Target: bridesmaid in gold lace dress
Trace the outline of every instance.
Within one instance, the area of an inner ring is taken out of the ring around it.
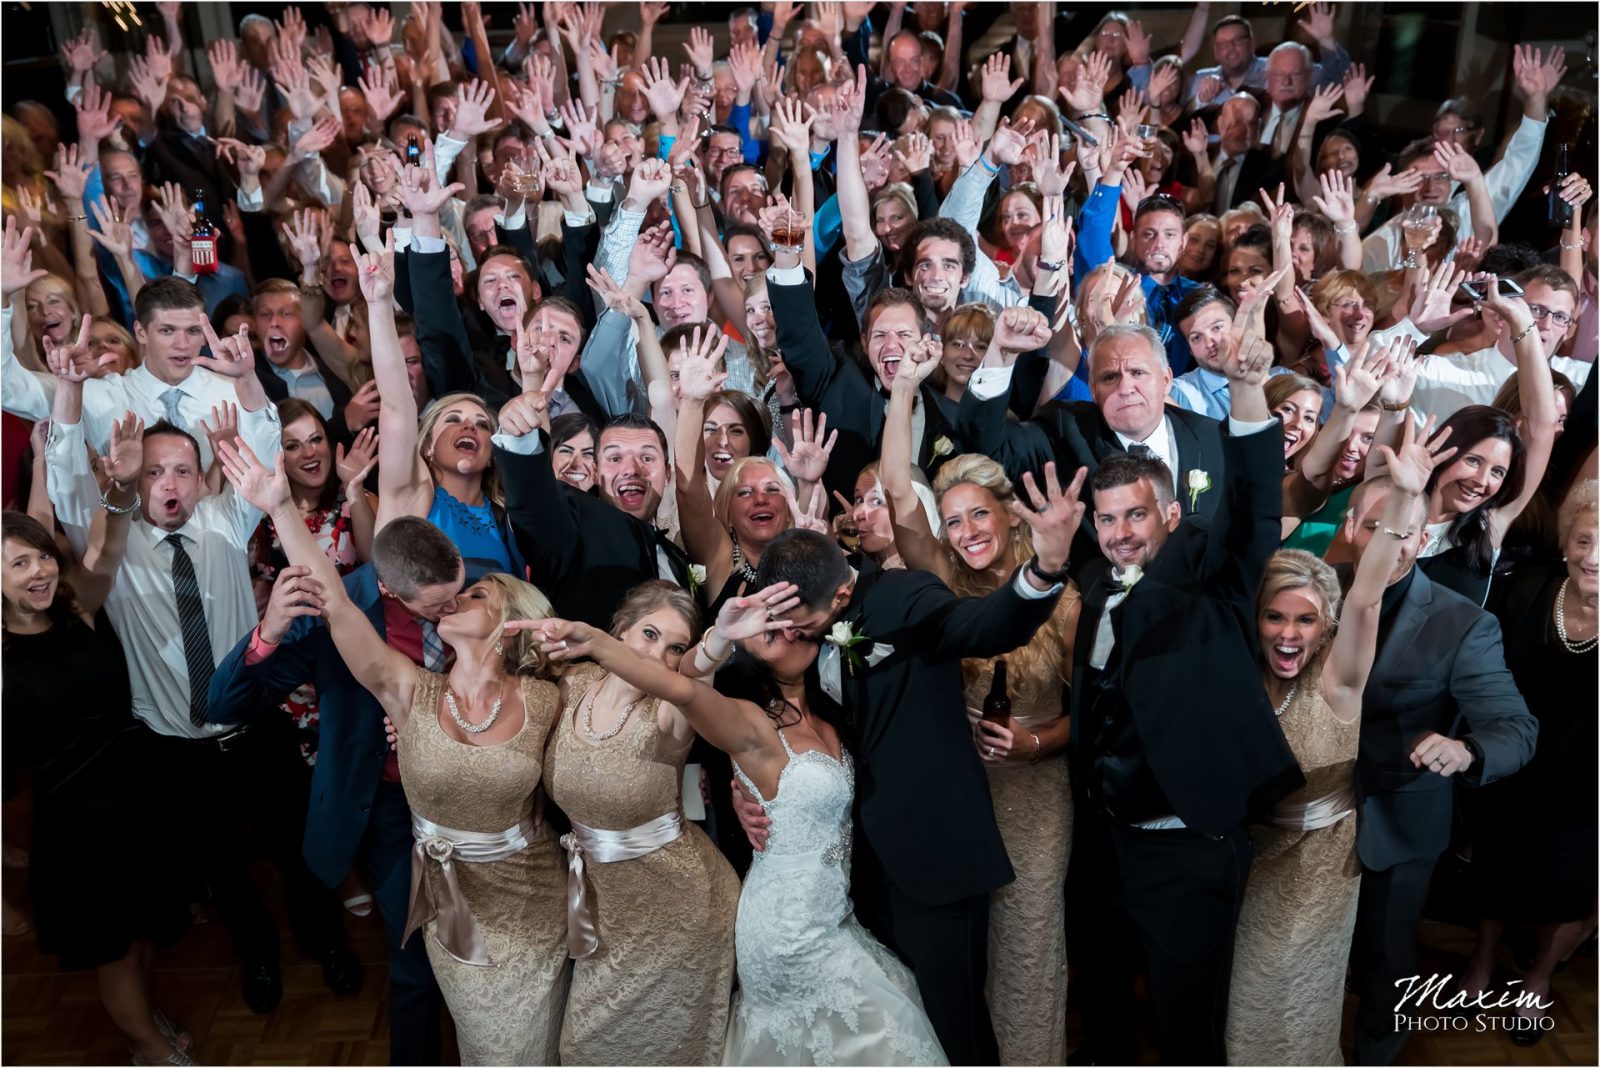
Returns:
[[[304,598],[320,609],[342,659],[359,682],[375,695],[395,727],[403,783],[413,814],[414,852],[411,908],[405,936],[423,926],[429,960],[456,1025],[462,1064],[555,1064],[567,971],[564,867],[554,835],[532,813],[547,737],[558,715],[558,689],[539,678],[549,667],[529,633],[502,633],[507,621],[548,618],[550,603],[535,587],[503,574],[491,574],[459,595],[454,612],[439,618],[438,633],[457,655],[447,676],[430,673],[387,645],[349,596],[334,566],[299,519],[279,457],[275,473],[266,471],[252,456],[223,443],[218,450],[228,477],[243,497],[273,519],[289,562],[310,568]],[[443,536],[422,518],[393,519],[374,539],[374,560],[381,580],[385,560],[404,559],[409,538]]]
[[[1006,656],[1011,715],[1008,724],[986,723],[979,717],[994,674],[994,661],[964,661],[967,705],[974,724],[974,741],[987,768],[996,819],[1017,878],[991,894],[986,995],[1004,1065],[1064,1064],[1067,976],[1064,890],[1072,836],[1072,802],[1066,750],[1071,726],[1063,711],[1063,687],[1070,676],[1073,638],[1081,605],[1077,590],[1069,585],[1050,620],[1026,646]],[[1008,508],[1016,495],[1001,466],[987,456],[967,454],[952,458],[939,471],[934,487],[946,542],[941,546],[916,499],[909,476],[909,421],[902,392],[911,393],[919,368],[904,372],[908,384],[891,392],[880,472],[892,506],[897,546],[908,567],[933,571],[958,595],[983,597],[1006,582],[1033,553],[1029,528]]]
[[[562,679],[565,710],[550,742],[550,795],[574,824],[564,843],[584,864],[571,889],[582,887],[587,906],[567,931],[575,963],[560,1039],[561,1064],[719,1064],[728,1023],[734,966],[734,925],[741,884],[732,868],[701,829],[682,817],[681,798],[682,769],[696,734],[678,710],[593,665],[581,666]],[[616,610],[611,633],[636,653],[676,669],[700,627],[692,597],[674,584],[654,580],[637,586]]]
[[[1434,464],[1455,451],[1415,444],[1409,424],[1397,452],[1381,445],[1393,483],[1378,530],[1360,532],[1370,539],[1341,612],[1339,580],[1328,563],[1300,550],[1281,550],[1269,561],[1258,597],[1258,628],[1264,683],[1286,738],[1305,775],[1305,785],[1278,803],[1264,824],[1250,828],[1255,854],[1237,928],[1226,1037],[1229,1064],[1342,1065],[1339,1041],[1346,969],[1358,902],[1361,870],[1355,854],[1353,774],[1359,743],[1362,692],[1375,657],[1382,595],[1391,578],[1411,566],[1420,541],[1422,492]]]

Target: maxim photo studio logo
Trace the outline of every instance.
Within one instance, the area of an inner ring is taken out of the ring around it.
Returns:
[[[1554,1030],[1554,1020],[1547,1012],[1554,1004],[1554,997],[1542,998],[1530,991],[1513,989],[1522,980],[1508,980],[1504,991],[1487,990],[1472,994],[1460,991],[1445,995],[1454,980],[1453,974],[1435,974],[1429,977],[1413,976],[1396,980],[1394,985],[1401,994],[1394,1007],[1395,1030],[1473,1032]],[[1539,1016],[1518,1016],[1515,1011],[1520,1008],[1538,1010]]]

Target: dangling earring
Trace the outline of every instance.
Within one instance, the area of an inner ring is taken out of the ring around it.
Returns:
[[[494,650],[497,655],[503,655],[504,651],[502,643],[498,640],[494,643]]]

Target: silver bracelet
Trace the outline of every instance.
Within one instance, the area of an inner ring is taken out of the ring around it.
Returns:
[[[143,502],[136,488],[134,499],[128,506],[119,508],[110,503],[109,496],[112,487],[108,485],[102,492],[100,499],[100,506],[109,513],[115,515],[124,515],[138,510]]]
[[[1353,223],[1338,225],[1334,227],[1336,234],[1343,235],[1358,232],[1359,227]]]

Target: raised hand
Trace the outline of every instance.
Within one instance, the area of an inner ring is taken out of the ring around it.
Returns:
[[[683,399],[703,401],[722,388],[728,377],[727,372],[719,370],[728,341],[727,335],[709,326],[703,336],[701,326],[695,326],[691,339],[680,340],[678,349],[682,362],[679,369],[678,386]]]
[[[358,491],[377,461],[378,434],[375,428],[369,426],[358,433],[347,452],[342,444],[336,444],[335,459],[336,470],[348,496]],[[370,382],[366,385],[375,387],[375,382]]]
[[[352,218],[355,232],[360,243],[368,252],[379,252],[383,247],[381,233],[381,217],[377,204],[364,182],[356,181],[351,190]]]
[[[1181,81],[1182,76],[1179,68],[1170,64],[1163,64],[1152,71],[1147,90],[1147,97],[1153,109],[1157,107],[1157,102],[1168,98],[1168,93],[1176,88]],[[1167,106],[1181,106],[1179,100],[1174,96]]]
[[[1353,118],[1362,114],[1375,80],[1375,76],[1368,76],[1364,64],[1356,63],[1346,70],[1343,82],[1344,98],[1349,117]]]
[[[384,70],[375,73],[370,77],[364,75],[358,81],[358,86],[366,99],[374,125],[381,130],[405,99],[399,88],[397,78],[393,71]]]
[[[194,363],[227,378],[238,380],[254,374],[255,356],[251,343],[249,324],[241,324],[237,333],[224,338],[218,336],[207,320],[202,320],[202,326],[210,354],[195,357]]]
[[[649,286],[665,277],[676,263],[677,250],[674,246],[670,222],[664,221],[656,226],[641,232],[630,253],[628,275],[630,284],[635,278]]]
[[[512,437],[521,437],[538,430],[549,431],[548,394],[533,390],[526,390],[502,406],[498,414],[499,425],[502,432]]]
[[[1072,85],[1060,87],[1058,91],[1072,109],[1080,113],[1099,111],[1103,102],[1105,85],[1109,82],[1113,61],[1107,53],[1096,51],[1089,56],[1087,60],[1078,67]]]
[[[102,90],[98,84],[91,81],[86,84],[83,91],[74,102],[79,140],[85,144],[93,144],[108,137],[123,125],[123,119],[111,112],[112,95]]]
[[[267,86],[266,79],[258,70],[246,64],[243,68],[239,83],[234,91],[234,101],[237,109],[248,115],[259,115],[263,105]]]
[[[698,78],[702,81],[709,80],[712,74],[714,58],[713,40],[709,31],[698,25],[691,28],[689,41],[682,46]]]
[[[1030,119],[1024,119],[1014,125],[1007,119],[1002,119],[996,129],[987,147],[987,155],[992,162],[1003,165],[1014,165],[1022,162],[1033,127]]]
[[[957,121],[953,138],[954,142],[954,149],[957,165],[960,170],[966,170],[976,161],[983,150],[983,146],[970,119],[963,118]]]
[[[1465,185],[1481,179],[1484,176],[1480,166],[1471,154],[1457,145],[1453,140],[1443,140],[1435,142],[1433,154],[1435,161],[1445,168],[1450,178]]]
[[[45,171],[44,175],[52,181],[63,198],[80,202],[83,198],[87,180],[96,162],[86,158],[80,160],[79,146],[75,144],[60,144],[57,148],[54,163],[54,169]]]
[[[769,244],[788,247],[788,240],[779,240],[774,235],[781,231],[792,233],[797,231],[803,234],[809,234],[811,222],[810,218],[793,206],[786,196],[779,193],[768,198],[768,204],[758,214],[758,224],[768,239]]]
[[[644,96],[658,120],[665,122],[673,118],[681,107],[689,87],[689,80],[686,76],[677,80],[672,79],[669,66],[663,58],[658,56],[652,58],[642,72],[645,84]]]
[[[408,165],[401,171],[401,180],[396,192],[402,203],[413,215],[436,215],[443,205],[465,188],[461,183],[453,183],[440,188],[437,182],[432,141],[423,138],[423,161],[421,165]]]
[[[371,426],[378,419],[381,407],[381,396],[375,379],[370,380],[354,393],[343,409],[343,416],[347,428],[353,430]]]
[[[495,130],[501,125],[501,120],[490,119],[487,114],[495,99],[495,91],[489,83],[475,80],[467,83],[460,88],[459,101],[451,127],[454,135],[466,139]]]
[[[1422,285],[1413,298],[1408,314],[1417,328],[1427,333],[1443,330],[1475,313],[1470,306],[1452,311],[1452,301],[1461,283],[1467,279],[1467,272],[1453,268],[1450,263],[1443,263],[1436,269],[1422,268]]]
[[[270,470],[263,466],[245,441],[219,443],[217,455],[225,475],[239,496],[263,514],[271,515],[275,509],[291,503],[291,487],[285,472],[283,455],[280,451],[275,457],[274,467]]]
[[[1306,290],[1297,287],[1294,292],[1312,335],[1324,349],[1330,351],[1337,350],[1342,343],[1325,317],[1318,311]],[[1257,287],[1255,292],[1270,294],[1271,290],[1264,287]]]
[[[626,199],[637,211],[660,199],[667,193],[672,181],[671,167],[666,161],[658,158],[642,160],[635,168],[627,192]]]
[[[749,595],[732,598],[724,603],[718,613],[715,624],[716,634],[726,642],[737,643],[790,627],[791,623],[782,617],[799,605],[798,587],[794,583],[780,582]],[[813,496],[827,499],[819,493]]]
[[[34,231],[31,226],[20,228],[15,213],[6,217],[3,239],[0,243],[0,293],[7,297],[23,290],[35,281],[48,275],[49,271],[31,269],[31,247]]]
[[[42,338],[45,361],[50,371],[57,379],[70,384],[80,384],[87,379],[94,376],[94,371],[101,366],[109,366],[117,361],[115,354],[108,353],[96,361],[90,356],[89,343],[89,333],[92,323],[92,317],[86,313],[82,318],[77,338],[72,344],[56,346],[48,336]]]
[[[770,137],[792,155],[804,158],[810,150],[811,127],[816,112],[796,97],[784,97],[773,105],[769,133]]]
[[[739,44],[731,49],[727,61],[729,70],[740,98],[746,98],[752,91],[761,74],[761,51],[752,44]]]
[[[1196,99],[1203,106],[1208,106],[1221,92],[1224,84],[1221,78],[1215,75],[1206,75],[1199,80],[1196,86]]]
[[[894,157],[909,174],[916,174],[927,170],[931,166],[933,149],[931,140],[923,133],[915,132],[904,135],[896,140],[892,151]]]
[[[314,268],[321,258],[321,245],[318,235],[319,214],[315,210],[303,209],[293,214],[288,222],[282,225],[282,232],[291,250],[303,269],[308,271]]]
[[[1151,35],[1145,32],[1140,21],[1134,20],[1129,22],[1125,41],[1128,65],[1139,66],[1150,62],[1152,43]]]
[[[1358,412],[1377,395],[1392,366],[1391,356],[1407,354],[1407,342],[1411,353],[1415,352],[1415,340],[1407,336],[1402,336],[1383,348],[1369,344],[1362,355],[1337,368],[1333,387],[1337,405],[1351,412]]]
[[[1298,20],[1297,24],[1307,35],[1320,44],[1334,40],[1334,24],[1333,7],[1331,3],[1314,3],[1310,7],[1305,18]]]
[[[1331,83],[1315,89],[1306,106],[1306,115],[1304,122],[1311,126],[1330,118],[1345,114],[1337,106],[1344,92],[1344,85]]]
[[[1413,193],[1421,186],[1423,179],[1421,172],[1409,169],[1397,175],[1392,173],[1392,166],[1387,163],[1369,180],[1364,192],[1364,196],[1381,199],[1393,196]]]
[[[862,151],[860,159],[862,175],[869,192],[875,191],[888,182],[890,171],[890,160],[893,153],[893,147],[885,135],[879,134],[868,148]]]
[[[1007,52],[1002,51],[990,54],[983,64],[980,86],[982,102],[1003,103],[1011,98],[1027,81],[1022,78],[1011,80],[1011,55]]]
[[[294,144],[290,159],[294,164],[318,154],[332,145],[340,137],[342,130],[340,120],[329,115],[324,115],[316,120],[312,126],[304,132]]]
[[[866,67],[856,67],[854,79],[841,84],[836,93],[831,107],[836,132],[841,141],[847,136],[855,136],[860,131],[866,95],[867,81]]]
[[[167,42],[161,35],[151,34],[146,41],[145,59],[151,77],[163,83],[168,82],[173,75],[173,57]]]
[[[233,443],[239,436],[239,410],[237,404],[224,400],[218,405],[211,406],[211,421],[202,420],[202,425],[214,455],[222,443]]]
[[[1025,305],[1015,305],[1003,309],[996,318],[992,343],[1004,353],[1013,354],[1044,348],[1051,340],[1051,328],[1049,320],[1044,314]]]
[[[1337,226],[1355,226],[1355,191],[1353,179],[1336,170],[1328,170],[1319,175],[1318,180],[1322,193],[1312,198],[1314,207]]]
[[[587,283],[608,309],[640,322],[649,317],[642,301],[616,283],[609,272],[590,263],[586,265]]]
[[[372,47],[376,49],[385,49],[390,46],[395,28],[395,22],[392,14],[387,8],[373,6],[366,30],[367,36]]]
[[[1425,492],[1433,471],[1447,463],[1459,451],[1454,447],[1446,447],[1452,433],[1451,426],[1435,431],[1436,416],[1430,416],[1419,434],[1415,419],[1404,418],[1401,438],[1394,448],[1381,444],[1377,448],[1386,465],[1386,472],[1397,490],[1409,496],[1420,496]]]
[[[798,481],[816,483],[821,482],[838,436],[836,429],[830,435],[827,430],[827,417],[825,412],[815,416],[811,408],[791,412],[792,446],[786,446],[780,436],[774,436],[773,441],[785,468]]]
[[[825,535],[831,535],[832,529],[827,516],[827,497],[819,490],[814,491],[808,505],[802,509],[794,493],[787,485],[781,485],[781,490],[789,509],[793,526],[797,529],[812,531]]]
[[[80,35],[67,41],[62,50],[61,59],[71,75],[81,75],[92,71],[109,54],[100,48],[97,30],[86,28]]]
[[[1069,161],[1063,166],[1059,136],[1040,131],[1032,145],[1037,154],[1033,169],[1034,182],[1045,197],[1060,196],[1064,194],[1076,169],[1076,161]]]
[[[104,472],[117,487],[126,490],[136,483],[143,468],[143,435],[145,424],[133,411],[127,411],[123,418],[112,423],[109,446],[104,458]]]
[[[394,234],[392,228],[386,235],[382,249],[373,253],[363,253],[356,245],[350,245],[349,250],[357,265],[358,280],[364,299],[369,303],[385,301],[391,297],[394,284]]]
[[[1057,478],[1055,462],[1045,464],[1044,477],[1045,490],[1041,492],[1032,472],[1025,472],[1022,479],[1022,494],[1008,504],[1010,511],[1030,527],[1039,570],[1049,573],[1059,572],[1065,567],[1073,539],[1078,531],[1086,508],[1081,498],[1081,491],[1088,473],[1087,468],[1079,468],[1070,485],[1063,491]]]

